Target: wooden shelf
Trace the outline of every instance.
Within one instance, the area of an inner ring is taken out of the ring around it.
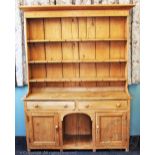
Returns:
[[[76,147],[78,147],[81,146],[79,147],[83,146],[83,147],[92,145],[92,136],[90,135],[64,135],[63,142],[63,146],[66,147],[68,146],[73,147],[71,146]]]
[[[114,59],[112,60],[39,60],[35,61],[37,60],[33,61],[30,61],[27,63],[32,64],[44,64],[47,63],[45,64],[50,63],[48,64],[53,63],[51,64],[56,63],[119,63],[124,62],[124,63],[128,61],[124,59]]]
[[[78,42],[83,41],[81,42],[94,41],[127,41],[127,39],[125,38],[111,38],[113,39],[109,38],[105,39],[104,38],[102,39],[98,39],[94,38],[96,39],[92,39],[86,38],[88,39],[71,39],[57,40],[27,40],[28,43],[43,43],[58,42]]]
[[[126,81],[125,77],[106,77],[108,78],[104,77],[105,78],[101,77],[93,78],[88,77],[86,78],[57,78],[55,79],[51,78],[37,79],[32,79],[28,80],[31,82],[29,83],[44,82],[84,82],[88,81],[86,82],[97,81],[107,81],[105,82],[110,81],[108,82],[113,81],[111,82],[120,81]]]

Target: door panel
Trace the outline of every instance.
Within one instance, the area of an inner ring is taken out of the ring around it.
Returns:
[[[30,112],[32,113],[28,114],[28,120],[29,137],[29,141],[30,145],[37,146],[43,146],[41,145],[48,146],[57,146],[59,144],[58,137],[59,133],[58,128],[58,115],[54,113],[44,112]]]
[[[97,113],[96,116],[96,139],[97,145],[102,146],[109,144],[111,146],[121,145],[125,145],[125,144],[127,140],[127,114],[124,112],[116,112],[112,113]]]

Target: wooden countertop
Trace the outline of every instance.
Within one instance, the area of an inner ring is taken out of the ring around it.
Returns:
[[[128,93],[124,91],[95,91],[91,90],[89,91],[74,91],[62,90],[60,91],[56,90],[54,91],[44,91],[29,93],[24,99],[25,101],[40,100],[91,100],[114,99],[119,99],[123,100],[124,99],[130,99],[130,97]]]

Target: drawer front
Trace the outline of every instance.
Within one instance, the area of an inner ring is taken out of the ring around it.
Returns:
[[[35,110],[40,109],[38,110],[43,109],[49,110],[47,109],[58,110],[73,110],[75,107],[75,103],[70,101],[68,102],[64,102],[60,101],[62,102],[56,101],[52,101],[52,102],[47,101],[45,102],[27,102],[27,109],[37,109]]]
[[[128,106],[127,101],[82,101],[78,103],[78,109],[81,110],[95,110],[93,109],[97,110],[101,110],[112,109],[126,109]]]

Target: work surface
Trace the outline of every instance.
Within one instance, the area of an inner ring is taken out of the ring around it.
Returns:
[[[60,90],[56,89],[54,92],[54,90],[50,91],[43,91],[31,93],[24,99],[27,100],[91,100],[114,99],[119,99],[123,100],[124,99],[128,99],[130,98],[128,93],[124,91],[95,91],[91,90],[87,91],[81,90],[83,91],[75,90]]]

